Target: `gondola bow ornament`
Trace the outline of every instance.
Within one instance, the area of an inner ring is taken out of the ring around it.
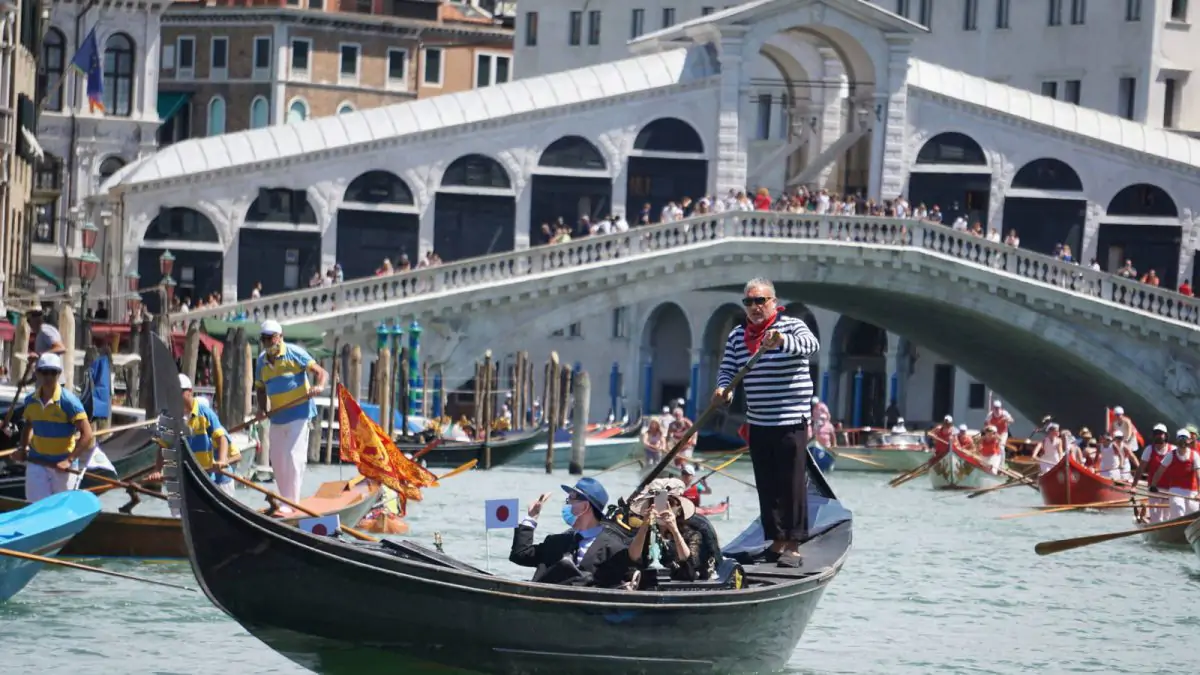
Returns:
[[[364,477],[381,483],[396,493],[400,503],[400,512],[404,513],[407,500],[421,500],[420,488],[438,485],[436,476],[417,463],[407,458],[376,423],[367,416],[345,387],[339,384],[337,390],[339,406],[339,450],[341,461],[354,463]]]

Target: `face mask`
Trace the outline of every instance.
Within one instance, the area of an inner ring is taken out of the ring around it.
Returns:
[[[574,527],[577,517],[573,510],[573,504],[568,502],[563,505],[562,510],[562,520],[570,527]]]

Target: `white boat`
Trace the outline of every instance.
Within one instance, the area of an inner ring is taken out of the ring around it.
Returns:
[[[978,489],[1000,484],[1005,481],[1006,477],[992,472],[976,460],[956,450],[944,454],[933,466],[929,472],[932,487],[938,490],[961,489]]]
[[[838,471],[861,471],[898,473],[912,470],[924,465],[932,458],[932,454],[924,441],[924,432],[891,432],[881,429],[875,430],[867,428],[857,432],[840,435],[854,444],[832,448],[836,458],[836,467]],[[870,462],[856,460],[861,458]]]
[[[614,437],[610,438],[587,438],[583,469],[591,471],[605,470],[631,457],[642,449],[642,443],[640,437],[627,438]],[[545,463],[547,444],[541,442],[506,465],[514,467],[543,467]],[[554,451],[554,469],[568,469],[571,452],[571,444],[569,439],[563,443],[556,440]]]

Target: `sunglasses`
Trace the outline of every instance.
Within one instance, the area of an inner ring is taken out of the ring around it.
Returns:
[[[769,302],[772,298],[768,297],[746,297],[741,300],[744,307],[758,306],[762,306]]]

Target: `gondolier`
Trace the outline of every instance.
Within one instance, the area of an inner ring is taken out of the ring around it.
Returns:
[[[268,434],[269,454],[279,494],[288,500],[296,501],[300,499],[302,479],[307,463],[309,420],[316,416],[316,404],[310,399],[303,404],[298,401],[326,388],[327,372],[300,346],[284,342],[282,326],[273,319],[262,322],[260,331],[262,350],[257,360],[255,379],[257,397],[260,414],[266,413],[270,421]],[[290,514],[290,509],[283,507],[279,510],[284,515]],[[310,384],[310,372],[316,380]]]
[[[202,397],[195,396],[191,380],[182,372],[179,377],[189,433],[188,440],[189,447],[202,467],[213,472],[209,474],[221,490],[233,496],[235,483],[231,477],[220,474],[215,470],[227,467],[232,457],[232,449],[229,437],[217,414]]]
[[[26,398],[24,412],[25,425],[15,458],[19,461],[32,460],[27,463],[25,477],[25,496],[28,501],[34,502],[56,493],[74,489],[78,486],[79,476],[70,472],[80,458],[86,458],[94,446],[93,432],[82,403],[77,396],[58,385],[63,368],[59,354],[50,352],[41,355],[36,362],[35,371],[37,389]]]
[[[742,383],[745,394],[748,429],[747,437],[758,491],[764,537],[773,542],[764,554],[767,561],[777,561],[781,566],[799,567],[802,561],[798,548],[808,536],[807,489],[807,448],[812,410],[813,384],[809,372],[809,358],[820,349],[819,340],[802,320],[782,314],[772,282],[759,278],[746,283],[743,301],[747,320],[732,330],[727,338],[713,399],[714,404],[723,405],[731,401],[733,392],[729,388],[737,372],[761,349],[765,351],[757,366],[748,373]]]
[[[1014,422],[1014,418],[1003,406],[1002,402],[997,399],[992,402],[992,409],[985,420],[985,426],[991,426],[995,428],[997,438],[999,439],[1001,448],[1006,448],[1009,435],[1010,425]]]
[[[1185,429],[1178,429],[1176,437],[1176,443],[1174,449],[1163,457],[1160,465],[1149,481],[1152,491],[1164,490],[1170,495],[1168,520],[1178,518],[1200,509],[1197,498],[1200,493],[1200,453],[1193,448],[1189,432]]]

